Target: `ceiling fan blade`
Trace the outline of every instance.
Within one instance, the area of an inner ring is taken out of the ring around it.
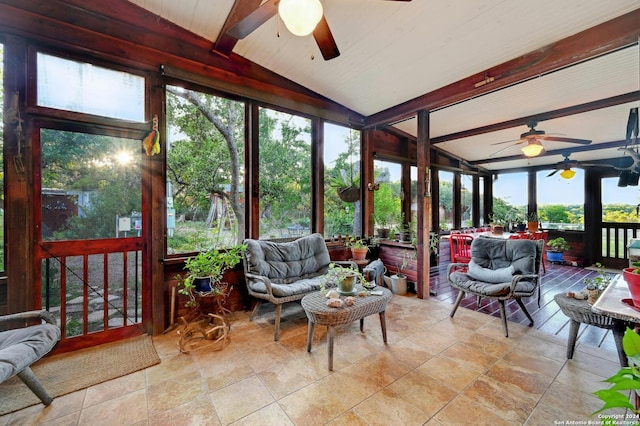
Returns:
[[[246,37],[263,24],[278,13],[278,4],[279,0],[268,0],[248,15],[242,19],[227,31],[227,34],[237,39],[242,39]]]
[[[539,139],[551,141],[565,142],[579,144],[588,145],[593,141],[584,139],[569,138],[557,136],[548,135],[544,135],[539,137]]]
[[[521,143],[524,141],[521,139],[513,139],[515,140],[511,140],[503,141],[491,144],[492,145],[499,145],[507,143],[511,143],[516,142],[514,145],[516,145]]]
[[[337,57],[340,55],[337,45],[326,20],[324,14],[313,32],[313,35],[324,59],[328,61]]]
[[[556,174],[559,170],[557,169],[553,171],[546,176],[546,177],[550,177]]]
[[[490,157],[492,157],[510,148],[519,144],[521,143],[519,142],[517,142],[513,144],[500,149],[497,151],[490,154]]]

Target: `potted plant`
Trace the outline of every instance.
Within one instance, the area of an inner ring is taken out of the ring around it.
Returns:
[[[385,215],[373,213],[372,217],[377,234],[379,238],[383,238],[385,239],[389,238],[390,233],[389,220]]]
[[[225,250],[212,249],[198,253],[197,255],[186,260],[184,269],[188,272],[185,276],[177,275],[179,293],[189,296],[189,300],[186,306],[197,306],[196,294],[203,295],[222,294],[227,287],[221,283],[223,275],[226,270],[235,266],[242,260],[242,254],[247,247],[244,245],[238,245]]]
[[[351,249],[352,258],[357,261],[366,259],[367,252],[370,250],[364,238],[352,236],[347,238],[345,242],[345,246]]]
[[[527,216],[527,230],[530,232],[537,232],[539,229],[539,217],[536,211],[529,213]]]
[[[334,176],[330,178],[330,185],[335,188],[339,197],[342,201],[352,203],[358,201],[360,198],[360,177],[358,172],[354,173],[353,167],[351,163],[352,168],[349,172],[343,169],[338,170]]]
[[[364,285],[367,281],[363,274],[359,270],[341,266],[334,263],[330,263],[329,268],[321,284],[321,292],[325,293],[327,285],[336,286],[339,293],[343,295],[352,295],[357,293],[356,284],[360,281]]]
[[[550,248],[547,251],[547,259],[551,262],[555,262],[564,263],[563,254],[566,251],[570,250],[570,246],[567,242],[563,237],[558,237],[548,241],[547,246]]]
[[[640,336],[634,331],[627,327],[622,341],[624,351],[628,361],[629,366],[623,367],[613,376],[603,381],[611,384],[610,388],[595,391],[594,395],[604,402],[604,406],[590,415],[593,416],[607,410],[621,408],[629,411],[634,414],[625,416],[631,420],[636,420],[640,412],[638,403],[640,392]],[[608,416],[600,414],[599,417],[603,424],[616,424],[614,420],[619,414]],[[608,420],[612,421],[609,423],[604,423]],[[631,421],[630,424],[637,424]]]
[[[602,293],[614,279],[614,275],[608,273],[604,271],[604,266],[599,262],[595,264],[597,270],[597,274],[593,277],[585,278],[584,282],[586,286],[586,292],[588,296],[587,300],[589,304],[593,305],[597,300]]]
[[[506,217],[503,215],[493,213],[489,215],[490,220],[491,232],[496,235],[501,235],[504,231],[504,227],[506,223]]]
[[[634,306],[640,308],[640,262],[633,262],[631,267],[625,268],[623,270],[623,279],[627,282],[633,303]]]
[[[517,232],[525,232],[527,227],[527,220],[525,216],[518,214],[519,215],[515,215],[514,220],[516,227]]]

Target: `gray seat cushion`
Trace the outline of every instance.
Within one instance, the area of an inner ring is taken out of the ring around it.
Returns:
[[[450,279],[459,289],[484,296],[503,296],[509,293],[512,280],[500,283],[492,283],[476,280],[466,273],[460,272],[454,272],[450,275]],[[516,285],[514,296],[527,296],[531,295],[535,288],[535,281],[529,280],[521,280]]]
[[[0,332],[0,383],[17,374],[50,351],[55,345],[60,337],[60,328],[51,324],[43,324]]]
[[[247,272],[254,274],[268,277],[275,284],[290,284],[298,281],[317,277],[326,273],[331,260],[324,239],[321,234],[315,233],[291,242],[283,243],[276,243],[267,241],[248,239],[243,242],[248,246],[245,255]]]
[[[310,292],[319,290],[321,284],[324,279],[324,275],[311,278],[301,279],[291,283],[283,284],[272,283],[272,291],[274,296],[279,297],[287,297],[299,294],[305,294]],[[267,289],[263,282],[259,281],[252,281],[248,284],[254,292],[263,293],[267,294]]]

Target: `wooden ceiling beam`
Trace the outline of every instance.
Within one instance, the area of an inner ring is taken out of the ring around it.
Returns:
[[[640,99],[640,90],[599,100],[568,107],[533,115],[518,118],[502,122],[453,133],[437,137],[431,139],[431,144],[436,144],[496,131],[503,130],[523,125],[532,122],[542,122],[548,120],[591,111],[614,106],[630,102],[634,102]]]
[[[431,111],[537,77],[548,73],[637,43],[640,36],[640,8],[631,12],[511,60],[395,106],[367,117],[365,128],[387,125],[415,115],[417,111],[424,109]]]
[[[231,10],[212,48],[212,52],[228,57],[239,40],[228,33],[228,30],[234,27],[239,22],[260,6],[262,0],[235,0]]]

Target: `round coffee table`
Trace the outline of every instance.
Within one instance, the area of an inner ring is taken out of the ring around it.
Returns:
[[[307,352],[311,352],[315,324],[323,325],[327,325],[328,363],[328,370],[333,371],[333,351],[334,327],[352,322],[356,320],[360,320],[360,329],[363,333],[364,321],[364,317],[377,313],[379,314],[380,322],[382,331],[383,341],[386,345],[387,339],[386,332],[385,311],[387,304],[392,296],[391,291],[386,288],[378,286],[372,291],[381,291],[383,295],[368,295],[363,297],[355,296],[353,305],[349,306],[345,305],[339,308],[329,307],[326,303],[327,299],[323,294],[318,291],[307,295],[302,299],[301,303],[309,320],[308,327]]]

